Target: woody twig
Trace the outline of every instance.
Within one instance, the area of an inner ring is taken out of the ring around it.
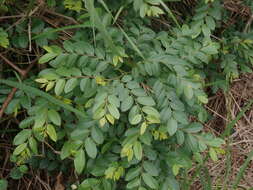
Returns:
[[[6,58],[1,54],[0,53],[0,58],[2,58],[5,62],[5,63],[9,65],[13,68],[20,73],[21,77],[21,79],[25,79],[29,71],[30,71],[34,64],[37,60],[36,58],[33,62],[32,60],[31,64],[26,68],[28,69],[24,70],[23,70],[18,67]],[[17,88],[13,88],[11,92],[9,93],[2,106],[0,110],[0,117],[1,119],[3,115],[5,110],[9,104],[10,102],[13,98],[17,90]]]

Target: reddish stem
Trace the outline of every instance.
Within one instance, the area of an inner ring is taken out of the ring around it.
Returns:
[[[8,96],[5,100],[1,108],[0,113],[0,117],[1,119],[4,113],[4,109],[5,110],[15,94],[17,90],[17,88],[13,88],[11,92],[10,92]]]
[[[25,71],[21,69],[10,61],[5,57],[1,54],[0,55],[0,56],[5,62],[6,63],[9,65],[21,74],[21,76],[24,76],[25,75]]]
[[[17,88],[13,88],[12,90],[7,97],[4,102],[0,110],[0,117],[1,119],[3,115],[5,110],[9,104],[10,102],[13,98],[17,90]],[[37,60],[36,58],[27,68],[26,70],[22,70],[18,68],[20,70],[19,73],[21,74],[21,78],[23,79],[27,77],[26,76],[33,66],[34,64]],[[0,57],[5,60],[7,64],[16,66],[11,62],[3,56],[0,53]],[[16,70],[18,71],[17,68]]]

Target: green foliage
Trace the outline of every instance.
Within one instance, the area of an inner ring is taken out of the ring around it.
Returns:
[[[79,12],[81,11],[82,7],[82,1],[80,0],[64,0],[64,3],[63,3],[65,7],[65,8]]]
[[[4,28],[0,28],[0,46],[6,48],[8,47],[9,43],[8,34],[2,29]]]
[[[43,69],[37,74],[22,82],[0,79],[1,85],[19,88],[18,94],[11,102],[5,112],[9,114],[16,113],[22,109],[26,110],[26,118],[19,123],[20,131],[12,141],[16,147],[13,153],[13,161],[19,166],[12,171],[11,177],[18,179],[27,172],[20,167],[37,159],[32,157],[44,153],[45,144],[57,149],[57,156],[43,160],[37,164],[40,169],[51,168],[52,171],[59,166],[61,161],[71,163],[77,173],[84,179],[79,186],[79,190],[102,189],[133,189],[143,190],[147,189],[178,190],[182,187],[183,176],[195,162],[203,163],[202,152],[208,152],[211,159],[216,162],[221,151],[220,147],[225,141],[203,131],[203,124],[209,117],[203,106],[209,102],[205,89],[207,81],[216,85],[211,86],[214,91],[227,85],[231,79],[238,77],[241,72],[250,72],[253,61],[252,44],[252,36],[234,32],[228,32],[223,36],[215,37],[226,13],[219,0],[199,1],[193,11],[194,16],[186,15],[186,21],[179,21],[170,8],[174,1],[148,0],[111,1],[75,0],[64,0],[62,4],[56,1],[47,1],[49,6],[60,8],[70,15],[76,15],[78,20],[87,24],[68,26],[51,30],[42,20],[32,18],[31,41],[44,51],[38,62]],[[9,45],[8,35],[1,27],[0,31],[0,45],[4,47],[27,48],[29,41],[24,31],[27,23],[25,21],[13,28],[13,37]],[[150,20],[155,17],[166,17],[166,12],[172,21],[169,30],[153,28]],[[69,29],[78,29],[72,37],[59,43],[57,33]],[[121,13],[130,14],[125,18],[121,18]],[[216,81],[223,81],[222,85]]]
[[[0,190],[7,190],[8,184],[8,183],[5,179],[1,179],[0,182]]]
[[[28,167],[25,165],[21,165],[17,167],[12,169],[10,173],[10,177],[13,179],[17,180],[22,178],[24,174],[26,174],[28,170]]]

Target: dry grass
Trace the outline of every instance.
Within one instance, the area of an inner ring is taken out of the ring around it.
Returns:
[[[208,160],[207,165],[211,179],[212,183],[213,189],[221,189],[228,190],[232,189],[231,185],[233,184],[235,180],[240,168],[245,161],[249,152],[253,149],[253,107],[243,115],[242,120],[239,120],[233,129],[230,138],[229,136],[230,142],[227,147],[223,147],[227,151],[229,146],[230,150],[230,154],[221,155],[219,161],[215,162]],[[210,98],[211,99],[207,107],[209,111],[213,116],[213,118],[207,125],[206,130],[215,134],[220,134],[224,131],[226,124],[235,118],[236,116],[249,101],[249,100],[253,99],[253,74],[249,74],[241,76],[241,78],[233,82],[232,86],[230,90],[226,96],[219,91],[214,97]],[[249,189],[253,187],[253,160],[252,160],[245,171],[244,176],[238,185],[238,189]],[[203,189],[199,179],[197,179],[194,184],[194,189]],[[228,163],[231,169],[228,175],[227,173],[227,169]],[[231,160],[230,165],[228,162],[228,156],[230,155]]]

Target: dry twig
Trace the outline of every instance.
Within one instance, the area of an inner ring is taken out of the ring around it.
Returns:
[[[27,68],[26,70],[22,70],[15,65],[2,55],[0,53],[0,57],[8,64],[14,68],[15,66],[15,68],[21,75],[21,79],[27,78],[26,77],[27,75],[33,66],[34,64],[37,60],[38,59],[36,59],[32,62],[31,63]],[[0,117],[1,119],[3,115],[5,110],[9,104],[10,102],[13,98],[17,90],[17,88],[13,88],[12,90],[5,100],[0,110]]]

